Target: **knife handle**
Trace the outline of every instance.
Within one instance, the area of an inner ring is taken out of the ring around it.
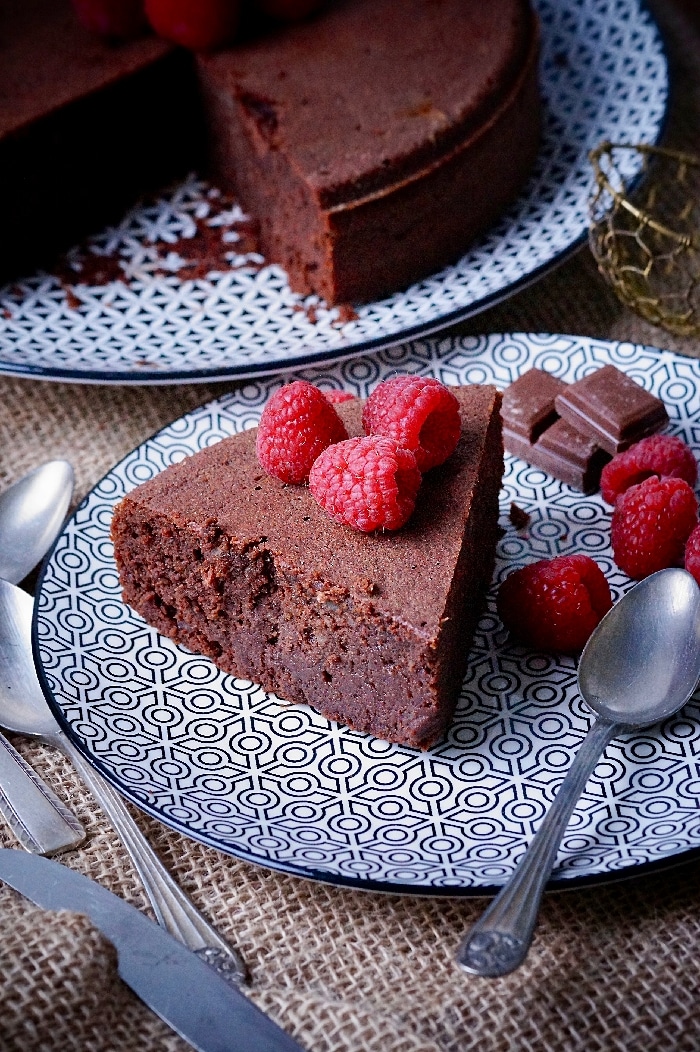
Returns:
[[[235,984],[244,983],[248,978],[247,968],[239,955],[207,921],[171,876],[153,850],[128,811],[121,797],[91,765],[62,732],[53,741],[65,752],[107,815],[126,848],[143,883],[159,924],[216,970],[222,977]]]
[[[4,736],[0,734],[0,811],[22,847],[31,852],[43,855],[51,855],[77,846],[86,838],[85,830],[78,820],[36,773]]]

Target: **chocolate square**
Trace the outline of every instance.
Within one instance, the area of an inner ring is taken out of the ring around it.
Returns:
[[[595,437],[599,445],[612,454],[625,449],[642,438],[660,430],[668,423],[668,417],[663,401],[648,392],[635,381],[612,365],[606,365],[565,388],[555,396],[555,407],[558,414],[576,428]]]
[[[504,442],[506,450],[585,494],[593,493],[599,488],[602,467],[609,461],[610,457],[597,443],[593,437],[577,430],[562,419],[557,419],[534,443],[530,443],[508,428],[504,428]]]
[[[555,396],[566,389],[567,384],[550,373],[533,367],[510,384],[503,394],[502,413],[505,429],[529,443],[534,442],[557,418],[555,407]]]

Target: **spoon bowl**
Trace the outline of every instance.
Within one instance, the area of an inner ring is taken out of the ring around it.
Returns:
[[[589,639],[581,655],[578,672],[579,690],[588,705],[604,720],[634,728],[652,725],[672,715],[691,696],[700,677],[700,590],[692,577],[684,570],[671,568],[654,574],[638,583],[601,621]]]
[[[47,704],[37,677],[32,657],[31,627],[33,611],[33,599],[28,593],[4,580],[0,580],[0,725],[6,730],[41,739],[48,744],[62,747],[63,734]]]
[[[58,535],[69,508],[73,490],[74,476],[70,463],[64,460],[52,460],[34,469],[0,494],[0,534],[2,541],[0,548],[0,578],[18,585],[44,557]]]
[[[578,678],[580,693],[597,716],[578,751],[554,801],[513,874],[460,945],[456,960],[469,973],[492,977],[505,975],[517,968],[526,957],[534,931],[540,901],[555,861],[560,843],[580,795],[608,742],[619,733],[657,723],[673,714],[689,700],[700,677],[700,589],[692,576],[683,569],[668,569],[657,572],[633,587],[603,618],[588,640],[580,659]]]

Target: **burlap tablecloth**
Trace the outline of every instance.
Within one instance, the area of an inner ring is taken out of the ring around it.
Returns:
[[[496,981],[465,977],[453,962],[460,936],[483,910],[483,900],[434,900],[367,893],[322,885],[252,866],[189,840],[133,809],[134,815],[158,853],[201,910],[241,952],[253,974],[249,996],[312,1052],[442,1052],[526,1050],[530,1052],[700,1050],[700,862],[614,884],[546,895],[534,944],[527,962],[513,975]],[[187,1048],[116,978],[114,950],[83,916],[41,911],[4,886],[0,886],[0,1049],[7,1050],[126,1052]],[[0,485],[6,485],[49,457],[67,457],[75,466],[78,501],[113,464],[155,430],[231,386],[214,384],[164,387],[88,387],[6,378],[0,380]],[[521,331],[575,333],[653,344],[700,358],[700,341],[675,339],[624,310],[601,280],[586,248],[536,285],[452,331],[464,333]],[[14,737],[15,744],[84,822],[90,835],[84,846],[62,859],[148,913],[144,890],[117,837],[67,762],[52,750]],[[700,0],[656,0],[657,17],[664,28],[674,67],[675,98],[666,142],[700,152]],[[12,835],[2,826],[1,846],[17,846]]]

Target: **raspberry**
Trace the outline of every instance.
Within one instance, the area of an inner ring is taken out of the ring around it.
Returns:
[[[221,46],[233,37],[238,27],[239,19],[240,0],[145,0],[146,14],[151,25],[157,34],[174,43],[193,50],[207,50]]]
[[[514,638],[527,645],[546,651],[575,652],[582,649],[593,630],[613,604],[608,582],[598,565],[589,556],[576,554],[536,562],[511,573],[500,586],[497,602],[499,616]]]
[[[347,438],[347,431],[336,411],[317,387],[305,381],[296,381],[282,387],[271,397],[262,413],[256,440],[258,459],[267,473],[287,483],[302,483],[307,480],[312,464],[326,447]]]
[[[685,553],[685,568],[695,579],[700,585],[700,525],[693,529],[686,544]]]
[[[78,21],[89,31],[104,37],[122,40],[138,36],[148,28],[143,0],[70,0]]]
[[[305,19],[322,7],[326,0],[258,0],[260,8],[271,17],[284,21],[295,21]]]
[[[349,400],[353,400],[355,396],[349,392],[341,390],[328,390],[323,392],[324,396],[330,404],[339,404]]]
[[[400,376],[381,383],[368,398],[363,410],[363,427],[368,434],[380,434],[394,439],[398,444],[414,453],[418,467],[423,472],[444,462],[456,447],[461,429],[458,401],[452,392],[440,382],[432,378],[416,376]]]
[[[322,508],[337,522],[363,532],[371,532],[378,529],[396,530],[403,526],[413,512],[421,478],[413,453],[402,448],[392,439],[381,436],[368,436],[350,439],[328,447],[316,460],[309,475],[309,485],[311,492]]]
[[[630,487],[653,475],[661,477],[674,477],[684,479],[692,488],[697,481],[698,471],[695,455],[688,445],[676,436],[666,435],[653,435],[640,441],[625,451],[618,454],[603,468],[601,479],[601,495],[607,503],[614,505],[617,498]]]
[[[615,561],[620,568],[632,578],[641,579],[659,570],[683,563],[684,547],[698,520],[697,501],[690,485],[683,479],[651,476],[638,484],[632,486],[618,497],[612,517],[611,540]]]

